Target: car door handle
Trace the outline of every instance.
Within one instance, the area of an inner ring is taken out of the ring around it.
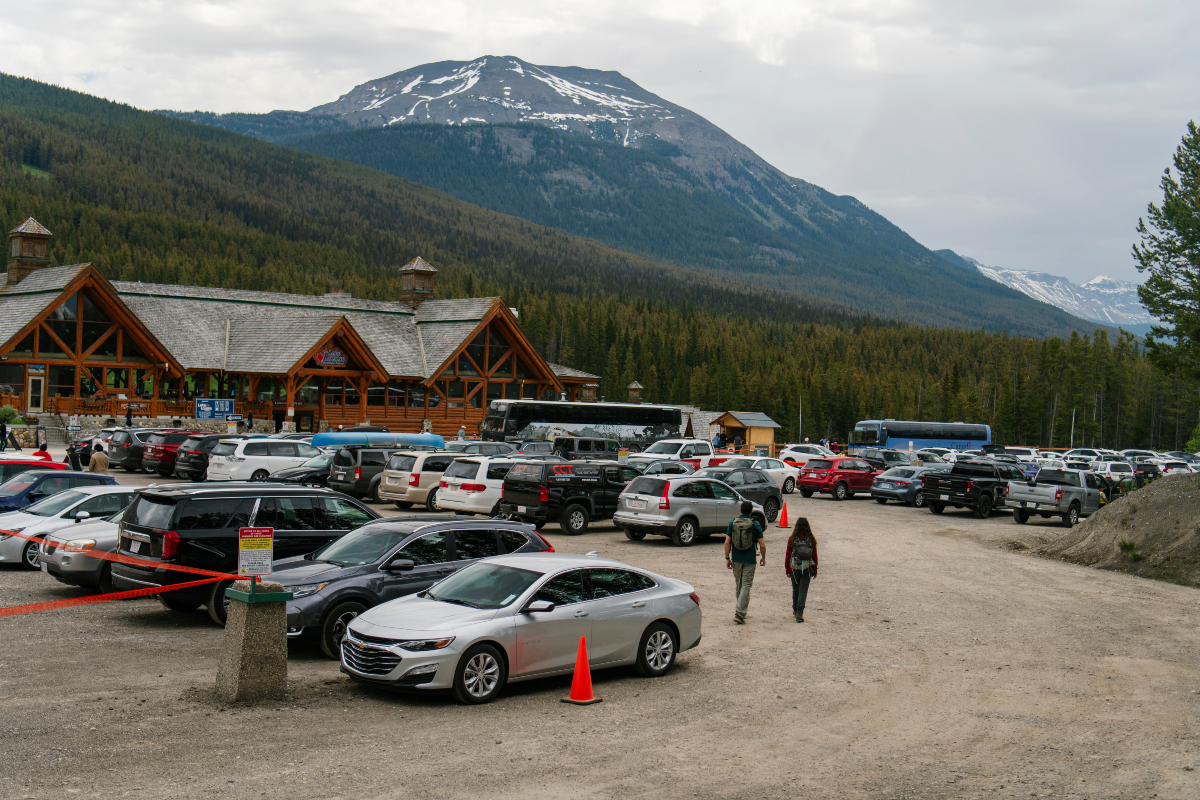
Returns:
[[[647,602],[643,601],[639,601],[632,604],[633,609],[634,608],[640,608],[645,606]]]
[[[588,616],[589,612],[585,611],[578,611],[573,615],[577,618],[582,618]]]

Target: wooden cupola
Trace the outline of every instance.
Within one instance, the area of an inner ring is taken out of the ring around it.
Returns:
[[[401,291],[399,300],[415,308],[422,302],[433,297],[434,283],[437,270],[419,256],[400,268],[401,284]]]
[[[50,265],[48,254],[49,240],[53,234],[30,216],[24,223],[9,232],[11,244],[7,270],[7,285],[14,285],[31,272]]]

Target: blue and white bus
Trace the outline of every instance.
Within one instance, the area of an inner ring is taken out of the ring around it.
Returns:
[[[901,450],[918,450],[935,447],[959,450],[977,449],[992,443],[992,432],[990,426],[979,424],[886,420],[865,420],[857,422],[850,435],[849,452],[856,455],[866,448],[880,447]]]

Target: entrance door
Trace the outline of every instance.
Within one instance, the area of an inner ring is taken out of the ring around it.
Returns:
[[[313,424],[314,415],[312,411],[297,411],[295,418],[296,422],[297,432],[303,432],[310,433],[314,431]]]
[[[28,380],[28,398],[27,411],[31,413],[43,411],[44,395],[44,377],[30,377]]]

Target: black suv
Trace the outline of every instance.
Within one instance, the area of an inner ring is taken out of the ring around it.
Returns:
[[[292,591],[295,599],[287,604],[288,638],[315,640],[329,657],[337,658],[346,627],[353,618],[372,606],[424,590],[446,576],[482,558],[517,552],[546,552],[554,549],[526,524],[499,520],[448,519],[444,516],[374,521],[309,554],[276,561],[271,578]]]
[[[244,435],[214,434],[195,434],[182,441],[176,455],[174,473],[176,477],[189,479],[195,482],[205,481],[210,456],[214,447],[222,440],[239,439],[248,438]],[[114,442],[119,434],[114,434]]]
[[[617,440],[591,437],[555,437],[553,445],[554,454],[568,460],[583,459],[618,460],[620,446]]]
[[[877,470],[887,470],[895,467],[910,466],[911,460],[907,453],[893,449],[874,448],[863,450],[859,457],[871,464]]]
[[[366,446],[348,446],[337,449],[332,461],[327,484],[330,488],[361,499],[366,499],[374,503],[384,502],[378,494],[382,474],[392,454],[405,448],[377,448]]]
[[[130,428],[113,433],[105,450],[112,468],[120,467],[129,472],[140,472],[146,440],[154,433],[170,433],[169,429],[149,428]],[[86,467],[88,462],[81,461],[82,465]]]
[[[375,512],[346,496],[321,488],[250,483],[193,486],[175,484],[143,489],[120,519],[118,553],[168,565],[183,566],[234,574],[237,568],[240,527],[273,527],[275,559],[306,554],[379,517]],[[232,578],[196,587],[159,594],[160,603],[174,611],[191,611],[205,604],[213,621],[224,625],[227,608],[225,592]],[[158,567],[113,563],[112,574],[114,589],[127,590],[170,585],[197,580],[197,574]]]
[[[513,466],[504,479],[500,512],[503,516],[533,523],[540,530],[549,520],[558,520],[563,531],[571,535],[583,534],[592,519],[610,519],[618,509],[618,499],[627,482],[639,476],[639,472],[631,467],[608,462],[540,463],[523,462]]]

